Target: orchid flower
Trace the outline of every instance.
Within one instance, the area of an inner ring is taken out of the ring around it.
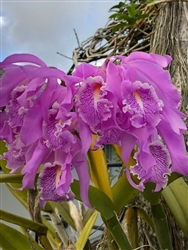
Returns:
[[[60,201],[65,201],[72,200],[74,196],[69,185],[73,182],[72,170],[75,168],[78,172],[78,176],[83,175],[81,186],[81,196],[84,202],[89,206],[88,196],[89,178],[87,162],[86,157],[81,154],[82,146],[77,130],[77,115],[73,110],[73,97],[74,87],[73,80],[62,71],[54,68],[47,67],[46,64],[36,57],[28,54],[13,55],[5,59],[1,64],[1,69],[3,72],[0,85],[0,89],[2,96],[0,105],[1,109],[0,118],[1,122],[0,135],[0,139],[6,140],[8,151],[1,158],[7,160],[7,167],[12,169],[12,173],[19,171],[24,175],[22,188],[35,188],[35,178],[40,166],[44,166],[39,176],[38,187],[40,191],[40,199],[43,206],[47,200]],[[58,84],[63,81],[62,85]]]
[[[163,56],[141,52],[134,52],[127,57],[123,56],[118,56],[107,59],[99,69],[89,66],[87,71],[87,64],[77,66],[74,75],[80,77],[79,90],[77,94],[76,108],[82,123],[83,139],[88,138],[89,131],[98,135],[98,139],[94,142],[96,147],[102,146],[106,144],[119,144],[122,148],[122,157],[127,164],[131,153],[136,146],[137,152],[135,158],[137,162],[135,166],[131,166],[126,172],[129,182],[136,188],[143,191],[145,187],[143,183],[152,182],[156,183],[155,192],[166,186],[168,181],[167,176],[174,172],[184,175],[188,175],[188,157],[186,153],[183,137],[183,132],[187,129],[182,119],[186,116],[179,111],[181,97],[171,80],[169,72],[165,69],[172,59],[168,56]],[[135,184],[131,178],[131,174],[136,175],[140,182],[139,184]]]
[[[117,56],[109,58],[99,67],[83,63],[77,66],[73,75],[69,76],[59,69],[47,67],[45,63],[35,56],[27,54],[20,54],[7,57],[1,64],[2,75],[0,86],[1,95],[0,108],[0,139],[6,140],[8,151],[1,158],[7,160],[7,167],[11,169],[12,174],[19,171],[24,175],[22,188],[35,188],[35,176],[42,165],[38,180],[38,187],[40,191],[40,199],[43,206],[47,200],[60,201],[72,200],[74,196],[71,190],[71,184],[73,180],[72,170],[76,169],[80,182],[80,189],[82,200],[90,207],[88,197],[89,175],[86,155],[91,146],[93,134],[97,135],[93,148],[94,150],[106,144],[116,144],[121,146],[123,160],[127,164],[133,149],[137,149],[134,157],[137,163],[126,170],[127,178],[132,186],[143,191],[147,182],[154,182],[156,186],[154,191],[158,191],[166,187],[169,176],[173,171],[188,176],[188,159],[185,148],[183,133],[187,129],[182,119],[186,116],[179,111],[181,97],[171,80],[169,72],[165,69],[171,61],[170,56],[163,56],[141,52],[134,52],[127,56]],[[131,175],[136,175],[140,182],[135,184]]]

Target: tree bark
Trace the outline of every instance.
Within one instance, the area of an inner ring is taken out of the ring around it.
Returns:
[[[153,35],[151,38],[150,52],[164,55],[169,54],[173,59],[173,60],[168,68],[171,74],[172,79],[182,96],[181,105],[181,111],[185,113],[188,117],[188,2],[172,2],[168,3],[161,4],[158,16],[156,18],[155,26]],[[186,131],[185,136],[185,141],[187,150],[188,152],[188,131]],[[185,119],[186,126],[188,126],[188,118]]]
[[[174,84],[178,89],[182,97],[181,104],[181,111],[187,115],[187,118],[183,119],[185,123],[188,128],[188,2],[184,2],[176,1],[178,2],[173,2],[161,4],[160,9],[155,22],[154,32],[151,38],[150,51],[153,53],[164,55],[169,54],[173,59],[173,60],[167,69],[169,70]],[[170,232],[174,249],[188,249],[188,240],[178,226],[174,218],[165,202],[163,201],[164,206],[166,214],[168,219],[169,227]],[[184,135],[186,147],[188,152],[188,131],[186,131]],[[188,178],[184,177],[185,180],[188,184]]]

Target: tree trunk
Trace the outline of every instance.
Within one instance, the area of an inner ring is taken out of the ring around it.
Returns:
[[[164,55],[169,54],[173,59],[173,60],[168,69],[169,69],[174,83],[178,89],[182,96],[181,110],[188,116],[188,2],[171,2],[162,4],[158,15],[156,19],[155,27],[153,35],[151,38],[150,52]],[[188,152],[188,130],[185,134],[185,139],[187,150]],[[186,125],[188,126],[188,117],[185,120]]]
[[[160,8],[155,24],[153,36],[151,37],[150,52],[164,55],[169,54],[173,59],[167,70],[169,70],[174,84],[178,89],[182,97],[181,104],[181,111],[188,116],[188,2],[173,2],[161,4]],[[171,237],[174,249],[179,249],[183,250],[188,249],[188,240],[183,233],[179,228],[174,218],[165,202],[163,200],[165,211],[167,215]],[[187,152],[188,150],[188,132],[187,130],[184,136]],[[188,117],[184,120],[187,127],[188,127]],[[188,184],[188,178],[184,177],[185,180]]]

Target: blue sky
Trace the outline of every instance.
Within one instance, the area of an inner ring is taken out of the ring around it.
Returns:
[[[80,42],[81,42],[93,35],[98,28],[104,27],[108,20],[110,13],[108,12],[110,8],[119,2],[119,0],[107,1],[91,1],[66,1],[62,0],[58,1],[45,1],[43,0],[39,1],[29,0],[25,1],[13,0],[5,0],[1,2],[1,61],[10,54],[19,53],[31,53],[36,55],[46,62],[48,65],[60,68],[65,71],[69,69],[73,62],[56,54],[57,51],[70,57],[71,57],[73,51],[77,46],[77,41],[73,29],[76,29]]]

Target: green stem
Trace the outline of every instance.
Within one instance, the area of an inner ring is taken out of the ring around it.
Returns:
[[[133,250],[133,249],[130,244],[120,224],[115,215],[113,217],[108,220],[105,221],[106,225],[110,232],[120,249]]]
[[[153,220],[155,231],[161,250],[173,250],[171,242],[171,239],[169,233],[168,225],[165,213],[163,208],[161,204],[159,202],[158,204],[152,205],[151,204],[151,208]]]

